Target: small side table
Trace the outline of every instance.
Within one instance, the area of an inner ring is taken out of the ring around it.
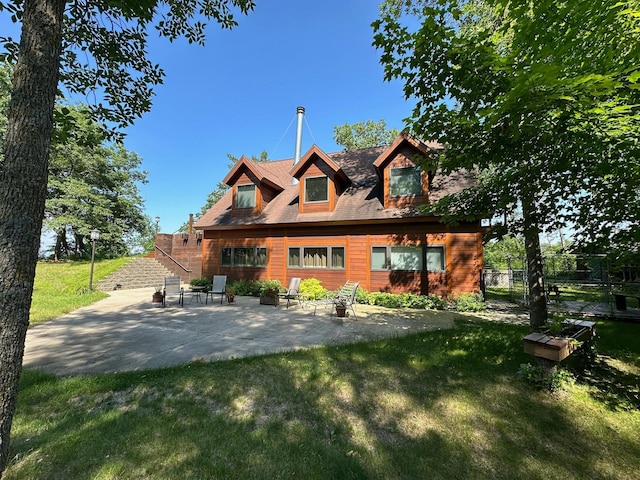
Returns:
[[[201,297],[201,293],[206,292],[207,288],[206,286],[194,286],[190,287],[191,294],[192,292],[190,303],[192,302],[194,298],[196,299],[197,303],[202,303]]]

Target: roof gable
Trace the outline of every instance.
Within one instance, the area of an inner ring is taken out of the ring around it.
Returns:
[[[384,180],[376,174],[379,167],[383,173],[404,153],[428,155],[439,152],[442,148],[441,144],[419,142],[404,134],[397,138],[391,145],[374,147],[349,151],[343,150],[327,154],[316,146],[311,147],[295,166],[293,158],[257,163],[247,159],[238,162],[224,179],[226,184],[231,184],[251,172],[252,178],[269,179],[284,188],[269,198],[262,209],[249,216],[233,216],[233,191],[229,192],[197,220],[196,228],[205,229],[265,228],[275,225],[310,225],[326,223],[359,222],[388,222],[403,218],[426,217],[419,209],[411,205],[386,207],[384,201]],[[319,164],[323,172],[343,175],[348,182],[343,190],[335,198],[335,204],[331,210],[317,211],[300,209],[301,189],[305,177],[313,175],[313,171],[318,169]],[[462,171],[444,175],[439,171],[430,172],[430,182],[427,201],[434,202],[446,195],[476,184],[474,172]],[[303,182],[292,183],[294,175]]]
[[[413,150],[415,154],[422,156],[428,156],[438,152],[443,149],[442,145],[436,142],[425,143],[414,138],[406,133],[404,132],[399,135],[389,147],[377,158],[373,164],[380,178],[383,178],[383,171],[390,161],[392,161],[400,151],[406,148]]]
[[[313,164],[320,164],[319,160],[325,164],[332,172],[332,177],[336,179],[343,184],[349,183],[349,178],[339,165],[334,162],[331,157],[314,144],[293,168],[290,172],[291,176],[299,180],[304,174],[305,171]]]
[[[235,164],[222,181],[229,186],[233,186],[244,172],[250,177],[256,178],[256,185],[260,188],[264,186],[271,188],[277,191],[282,191],[285,187],[281,182],[279,178],[270,174],[263,169],[258,162],[254,162],[247,157],[243,155]]]

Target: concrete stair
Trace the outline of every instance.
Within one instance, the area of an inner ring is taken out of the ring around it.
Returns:
[[[162,286],[164,277],[173,274],[153,258],[142,257],[134,259],[133,261],[109,276],[99,281],[96,288],[101,291],[110,291],[118,289],[132,289],[137,288]]]

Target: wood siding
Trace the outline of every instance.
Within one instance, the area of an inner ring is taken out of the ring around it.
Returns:
[[[227,274],[230,280],[255,280],[277,279],[287,286],[291,277],[318,278],[326,289],[336,289],[348,280],[359,281],[362,288],[368,291],[385,291],[395,293],[409,292],[413,293],[447,295],[460,292],[479,292],[482,257],[482,239],[479,224],[456,227],[446,227],[436,222],[398,222],[375,225],[286,227],[255,229],[206,231],[203,243],[203,275],[210,276],[217,274]],[[445,250],[446,272],[404,271],[371,271],[371,247],[376,246],[390,246],[394,245],[443,245]],[[327,247],[338,246],[345,248],[345,268],[288,268],[287,263],[289,247]],[[254,268],[240,267],[220,267],[220,254],[222,247],[234,247],[238,246],[256,246],[267,247],[267,267]]]

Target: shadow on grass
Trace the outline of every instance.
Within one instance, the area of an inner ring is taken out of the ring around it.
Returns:
[[[189,364],[181,367],[124,374],[62,378],[25,371],[14,429],[11,464],[5,475],[5,479],[32,478],[306,478],[401,479],[504,478],[632,478],[640,464],[639,416],[623,412],[602,412],[592,398],[568,392],[563,398],[532,390],[514,380],[519,364],[531,360],[522,351],[522,338],[528,328],[502,324],[459,321],[456,329],[421,333],[400,338],[222,362]]]
[[[597,325],[597,349],[598,355],[595,361],[590,364],[578,355],[568,363],[578,374],[578,380],[591,388],[590,393],[594,399],[611,410],[633,410],[640,411],[640,324],[631,322],[609,321],[599,321]]]

